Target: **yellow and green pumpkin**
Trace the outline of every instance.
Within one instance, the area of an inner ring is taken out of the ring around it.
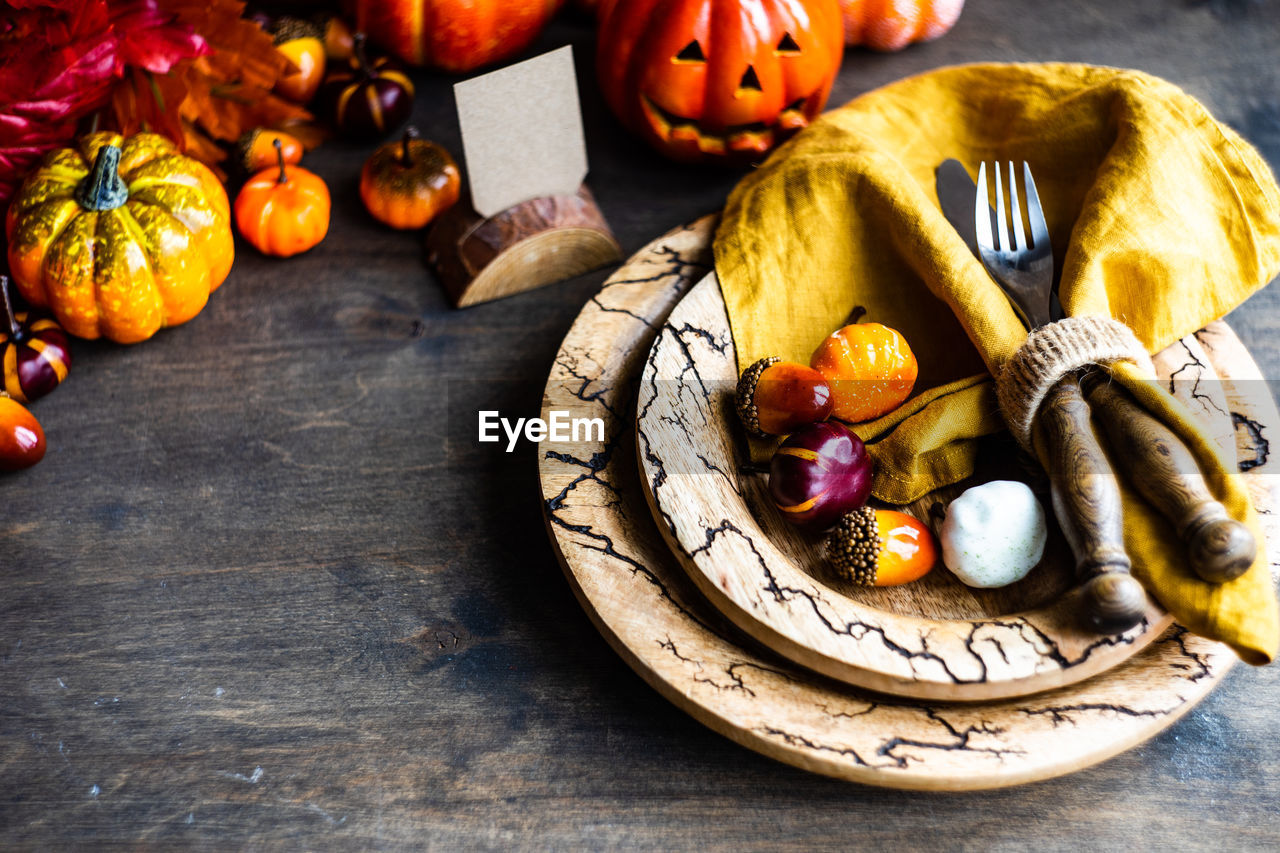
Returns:
[[[120,344],[148,340],[160,328],[184,323],[199,313],[230,270],[234,256],[228,198],[218,178],[202,163],[182,155],[168,138],[145,132],[126,138],[108,131],[83,136],[74,148],[58,149],[46,155],[12,199],[6,221],[10,270],[21,294],[35,308],[49,308],[66,331],[83,339],[104,336]]]

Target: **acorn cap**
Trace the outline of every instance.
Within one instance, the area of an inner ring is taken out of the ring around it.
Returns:
[[[233,150],[235,161],[244,168],[251,171],[247,163],[248,154],[258,136],[263,132],[263,128],[255,128],[242,134],[236,142]]]
[[[748,432],[757,437],[768,437],[766,433],[759,428],[758,410],[754,400],[754,395],[762,373],[770,366],[781,361],[781,357],[771,356],[760,359],[748,367],[739,378],[736,391],[736,409],[739,417]]]
[[[878,559],[884,543],[880,535],[875,510],[866,506],[848,513],[839,520],[826,539],[826,551],[829,562],[840,577],[860,585],[873,586],[876,581]]]
[[[323,30],[313,22],[297,18],[285,16],[277,20],[272,26],[270,31],[273,38],[273,43],[277,46],[287,42],[303,38],[312,38],[323,41]]]

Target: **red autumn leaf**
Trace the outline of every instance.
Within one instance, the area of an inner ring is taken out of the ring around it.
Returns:
[[[210,54],[212,50],[203,38],[191,27],[180,22],[176,14],[162,10],[157,0],[130,0],[123,2],[110,3],[110,20],[118,45],[118,55],[122,72],[124,66],[137,66],[158,74],[168,73],[179,60]]]
[[[0,205],[6,204],[22,178],[44,152],[65,144],[73,138],[78,120],[107,103],[113,83],[134,66],[161,73],[171,70],[179,61],[208,54],[211,49],[193,29],[162,9],[156,0],[11,0],[0,8]],[[176,114],[170,121],[178,127]]]

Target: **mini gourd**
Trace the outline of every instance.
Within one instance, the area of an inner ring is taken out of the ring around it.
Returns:
[[[48,153],[23,183],[9,206],[6,222],[10,271],[21,296],[35,309],[49,309],[67,333],[84,338],[106,337],[120,344],[148,340],[160,328],[186,322],[198,314],[230,271],[234,255],[229,206],[223,185],[205,165],[180,154],[172,142],[158,134],[142,133],[126,138],[108,131],[83,136],[75,146]]]
[[[417,129],[411,126],[407,128],[401,140],[381,146],[367,160],[362,170],[360,189],[362,199],[369,212],[379,221],[398,229],[420,229],[458,200],[460,189],[460,176],[456,164],[444,148],[430,141],[419,139]]]
[[[0,274],[0,300],[3,304],[3,323],[0,327],[0,363],[3,380],[0,390],[21,403],[28,403],[52,391],[67,377],[71,364],[71,354],[67,336],[54,320],[46,317],[34,318],[26,312],[16,312],[12,305],[8,277]]]
[[[352,58],[347,63],[337,63],[326,79],[319,96],[324,112],[335,129],[344,136],[355,139],[382,138],[406,121],[412,109],[414,87],[407,75],[394,61],[384,56],[370,62],[366,57],[364,33],[355,33]]]
[[[247,181],[234,202],[237,228],[247,241],[264,254],[281,257],[288,257],[312,248],[324,238],[329,228],[331,201],[327,185],[320,177],[300,166],[292,166],[285,163],[279,139],[274,142],[277,153],[277,167],[260,171]]]

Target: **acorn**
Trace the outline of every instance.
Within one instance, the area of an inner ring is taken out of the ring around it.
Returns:
[[[0,389],[19,403],[27,403],[51,392],[67,377],[71,364],[71,353],[67,335],[55,320],[47,317],[33,317],[26,312],[15,312],[11,301],[8,276],[0,274],[0,293],[4,314],[0,321],[0,363],[2,370],[3,384]]]
[[[312,23],[320,30],[322,43],[324,44],[326,56],[331,60],[346,60],[352,58],[354,41],[352,30],[341,17],[328,13],[319,13],[311,18]]]
[[[235,159],[243,168],[247,174],[252,175],[264,169],[276,167],[278,163],[278,156],[274,146],[277,139],[281,141],[281,153],[287,165],[297,165],[302,159],[304,148],[300,141],[286,132],[264,128],[256,128],[241,135],[235,146]]]
[[[323,32],[312,22],[290,17],[283,17],[272,23],[271,32],[277,51],[291,62],[296,70],[288,72],[278,79],[274,91],[297,104],[306,104],[314,97],[324,77],[326,57],[326,51]]]
[[[825,542],[828,561],[835,572],[841,579],[863,586],[894,586],[914,581],[928,573],[937,562],[938,550],[934,539],[928,528],[916,518],[901,512],[864,506],[844,515],[830,532]]]
[[[823,375],[811,367],[770,356],[756,361],[743,372],[739,379],[736,392],[736,405],[738,416],[748,431],[756,436],[783,435],[803,426],[825,420],[831,412],[832,399],[830,386]]]
[[[44,457],[46,450],[46,439],[41,425],[23,405],[0,392],[0,473],[21,470],[35,465]]]

